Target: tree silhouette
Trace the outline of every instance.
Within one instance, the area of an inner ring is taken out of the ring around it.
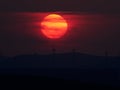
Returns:
[[[108,50],[105,50],[105,57],[108,57]]]
[[[75,54],[76,53],[76,49],[72,49],[72,53]]]
[[[0,49],[0,57],[4,56],[3,55],[2,51]]]
[[[56,49],[54,48],[52,48],[52,54],[56,54]]]

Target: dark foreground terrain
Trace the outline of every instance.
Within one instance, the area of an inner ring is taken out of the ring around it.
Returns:
[[[78,80],[74,80],[59,78],[41,77],[43,76],[39,77],[41,76],[30,76],[14,75],[4,75],[0,77],[1,81],[1,87],[4,86],[5,88],[9,88],[7,87],[12,88],[10,87],[19,89],[23,88],[26,89],[24,88],[29,89],[43,89],[41,88],[46,89],[99,89],[97,90],[102,89],[113,89],[111,90],[119,89],[119,87],[108,85],[110,84],[106,84],[90,83],[81,82]]]
[[[1,86],[4,86],[4,88],[13,87],[22,88],[33,89],[37,88],[40,89],[44,88],[53,89],[51,88],[60,89],[88,89],[92,88],[97,89],[114,89],[112,90],[119,89],[120,87],[120,58],[118,57],[99,56],[95,56],[77,53],[68,53],[64,54],[60,54],[42,55],[36,55],[38,54],[32,55],[24,55],[13,57],[14,58],[2,57],[0,59],[0,80]]]

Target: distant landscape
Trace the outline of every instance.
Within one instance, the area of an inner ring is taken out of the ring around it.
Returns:
[[[0,59],[0,74],[2,78],[0,79],[4,79],[3,78],[8,80],[12,78],[12,80],[14,79],[18,81],[21,80],[25,80],[30,83],[30,79],[32,83],[36,81],[34,80],[38,81],[43,84],[48,84],[48,82],[56,84],[59,83],[58,85],[60,85],[60,83],[64,85],[65,84],[79,85],[84,86],[93,87],[98,87],[95,85],[101,85],[101,87],[118,87],[120,83],[120,57],[104,56],[96,56],[85,54],[74,52],[72,53],[65,53],[57,54],[55,53],[47,55],[41,55],[37,54],[29,55],[21,55],[13,57],[7,57],[1,56]]]

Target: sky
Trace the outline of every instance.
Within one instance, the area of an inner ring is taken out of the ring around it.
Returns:
[[[5,11],[10,11],[8,12],[13,11],[75,11],[90,12],[96,12],[111,13],[113,12],[116,13],[120,12],[120,7],[119,5],[120,1],[118,0],[0,0],[0,11],[4,12]]]
[[[66,0],[16,0],[1,0],[0,3],[0,53],[6,56],[13,56],[23,54],[31,54],[35,53],[46,54],[53,52],[51,50],[53,47],[56,48],[57,52],[71,52],[73,48],[74,50],[75,48],[77,52],[86,53],[96,55],[104,55],[105,51],[107,50],[110,56],[111,55],[120,55],[120,44],[119,40],[120,36],[120,12],[119,0]],[[59,14],[65,18],[69,25],[69,27],[67,33],[61,38],[57,40],[52,40],[47,38],[42,34],[40,30],[41,30],[40,24],[43,19],[46,15],[51,14],[51,13],[55,13]]]

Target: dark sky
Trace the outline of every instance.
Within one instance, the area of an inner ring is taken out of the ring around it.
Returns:
[[[109,13],[107,12],[111,13],[112,12],[116,13],[120,12],[120,4],[119,6],[120,1],[118,0],[0,0],[0,11],[27,11],[76,11],[91,12],[100,12]]]
[[[51,53],[51,48],[54,47],[56,48],[58,52],[68,52],[75,48],[78,51],[82,53],[86,53],[98,55],[104,55],[105,50],[108,49],[109,54],[112,55],[120,55],[120,41],[119,43],[120,35],[120,9],[119,0],[1,0],[0,3],[0,52],[4,54],[9,56],[21,54],[29,54],[37,52],[38,53]],[[56,40],[52,40],[48,39],[41,34],[40,27],[40,23],[45,16],[53,12],[50,11],[60,11],[62,12],[57,12],[65,18],[69,24],[69,28],[68,31],[64,37],[60,39]]]

